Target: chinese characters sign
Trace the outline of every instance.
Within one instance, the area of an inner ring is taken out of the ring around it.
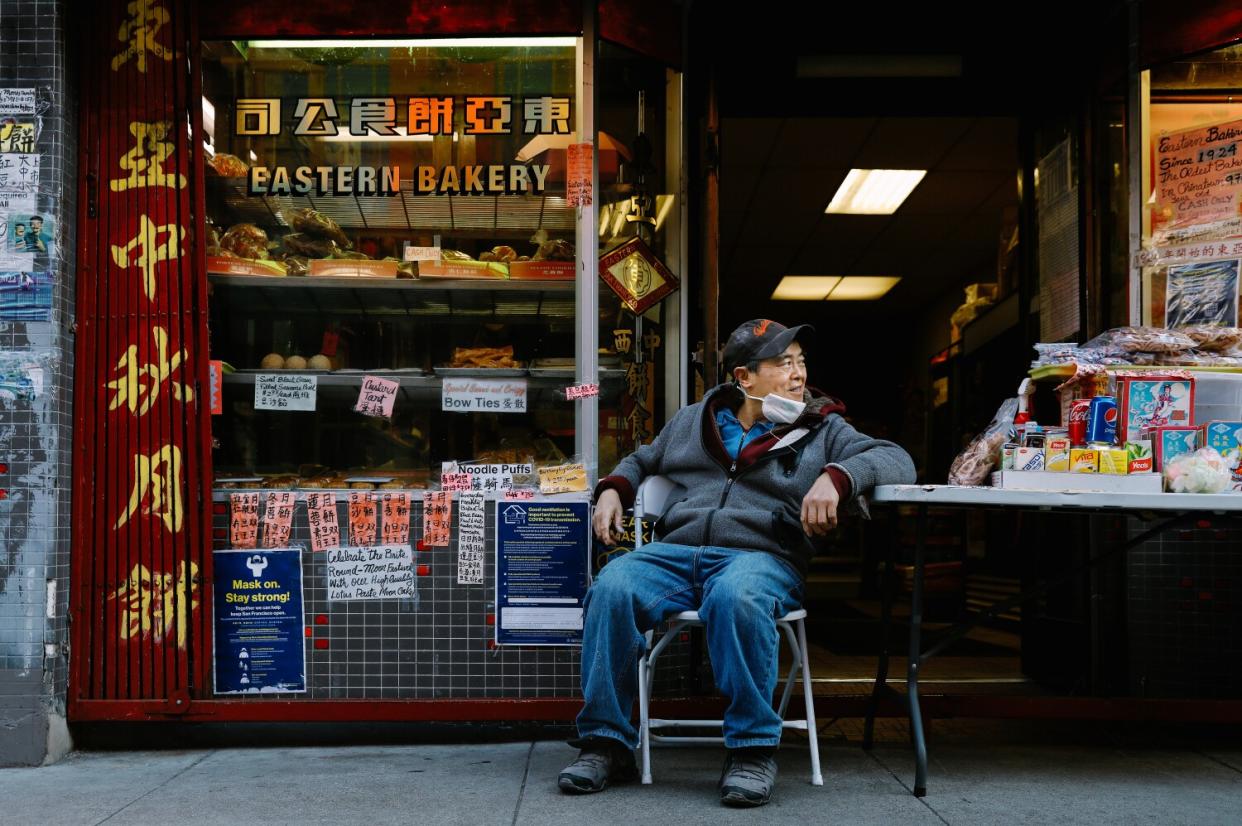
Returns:
[[[555,136],[571,134],[571,98],[544,96],[521,99],[511,96],[417,97],[354,97],[347,102],[315,97],[298,98],[291,107],[282,98],[240,98],[235,105],[235,134],[240,137],[272,137],[281,135],[287,124],[295,138],[334,138],[339,136],[393,138],[454,136],[454,113],[461,113],[461,135],[468,137],[506,135]],[[307,195],[392,196],[401,193],[402,177],[400,166],[255,166],[248,170],[249,195]],[[549,164],[468,164],[457,166],[416,165],[409,177],[414,193],[422,195],[463,195],[542,194],[546,192]]]
[[[307,494],[307,507],[312,551],[321,552],[340,546],[340,531],[334,494],[329,493]]]
[[[450,542],[452,504],[451,493],[445,491],[425,493],[423,508],[423,541],[425,545],[432,547],[447,547]]]
[[[359,546],[376,545],[377,533],[377,506],[374,498],[370,493],[360,492],[352,492],[349,499],[349,529],[351,544]]]

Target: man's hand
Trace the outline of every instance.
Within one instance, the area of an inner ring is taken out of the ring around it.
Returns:
[[[603,492],[595,506],[593,521],[594,534],[602,541],[609,546],[615,545],[616,541],[614,537],[619,537],[623,531],[623,507],[618,493],[611,488]]]
[[[831,476],[827,473],[822,473],[802,501],[801,520],[804,532],[809,536],[826,536],[837,526],[837,512],[839,501],[839,496]]]

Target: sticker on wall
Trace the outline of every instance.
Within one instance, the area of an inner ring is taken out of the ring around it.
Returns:
[[[8,230],[5,239],[5,251],[12,254],[30,254],[38,258],[47,258],[54,253],[54,227],[51,219],[39,214],[10,213],[7,220]]]
[[[47,272],[28,272],[0,271],[0,321],[48,322],[51,316],[52,280],[51,274]]]
[[[11,116],[0,116],[0,153],[31,153],[35,152],[36,136],[36,124],[32,122],[25,122]]]
[[[48,354],[43,354],[26,351],[0,351],[0,400],[15,401],[34,401],[43,395],[46,371],[53,365],[54,359]]]
[[[0,88],[0,113],[13,114],[35,114],[35,88]]]

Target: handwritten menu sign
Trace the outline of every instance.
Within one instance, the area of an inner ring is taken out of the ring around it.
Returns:
[[[413,549],[408,545],[387,544],[371,547],[349,547],[328,551],[327,562],[328,599],[333,602],[342,601],[396,599],[413,599],[414,593]]]
[[[377,506],[373,496],[369,493],[363,492],[351,492],[349,502],[349,532],[352,545],[362,546],[375,545],[377,537]]]
[[[394,545],[407,544],[409,540],[410,514],[410,495],[404,492],[399,493],[383,493],[382,498],[382,545]]]
[[[262,548],[267,549],[286,548],[289,544],[294,508],[294,492],[268,492],[263,521],[263,539]]]
[[[485,541],[485,521],[486,495],[481,492],[462,493],[458,497],[458,561],[457,584],[483,584]]]
[[[469,491],[472,487],[472,478],[470,473],[462,472],[455,472],[451,473],[442,473],[441,480],[441,489],[445,491]]]
[[[540,494],[553,494],[584,491],[588,490],[585,466],[581,464],[568,464],[564,465],[538,469]]]
[[[530,501],[534,499],[536,493],[533,489],[525,488],[514,488],[505,491],[504,497],[505,501]]]
[[[456,412],[483,412],[518,413],[527,411],[527,383],[523,380],[484,379],[466,378],[458,379],[444,378],[442,384],[442,410]]]
[[[361,414],[377,417],[391,417],[397,392],[399,388],[399,382],[365,375],[359,397],[354,409]]]
[[[341,546],[340,531],[334,493],[313,493],[307,495],[307,505],[310,528],[312,551],[321,552]]]
[[[37,193],[40,179],[40,157],[36,154],[18,153],[0,154],[0,194],[10,194],[25,195]]]
[[[451,494],[445,491],[425,493],[423,505],[423,541],[425,545],[432,547],[447,547],[450,543],[449,539],[451,526],[452,503]]]
[[[592,173],[593,145],[589,142],[570,144],[567,148],[567,159],[566,188],[569,207],[590,206],[593,200]]]
[[[316,407],[318,377],[314,375],[276,374],[256,374],[255,382],[254,410],[314,411]]]
[[[0,113],[13,114],[33,114],[35,110],[35,90],[31,88],[0,88]]]
[[[565,395],[567,400],[576,400],[591,397],[595,397],[599,395],[599,388],[598,384],[586,384],[584,385],[573,386],[565,388]]]
[[[1153,217],[1153,233],[1166,235],[1172,230],[1203,226],[1237,219],[1242,192],[1242,119],[1231,122],[1160,135],[1157,140],[1156,201]]]
[[[256,549],[257,545],[259,521],[259,493],[235,493],[230,496],[231,511],[230,524],[230,544],[233,549],[242,550]]]

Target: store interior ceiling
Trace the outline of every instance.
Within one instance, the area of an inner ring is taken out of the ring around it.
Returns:
[[[967,283],[995,281],[1003,215],[1017,206],[1017,120],[1003,117],[790,117],[726,118],[721,126],[720,277],[730,306],[763,307],[773,316],[804,313],[897,316],[941,298],[945,292]],[[925,169],[928,173],[893,215],[826,215],[825,209],[850,169]],[[809,307],[806,302],[768,301],[774,288],[784,276],[896,276],[902,279],[882,300],[829,302],[834,307]]]

